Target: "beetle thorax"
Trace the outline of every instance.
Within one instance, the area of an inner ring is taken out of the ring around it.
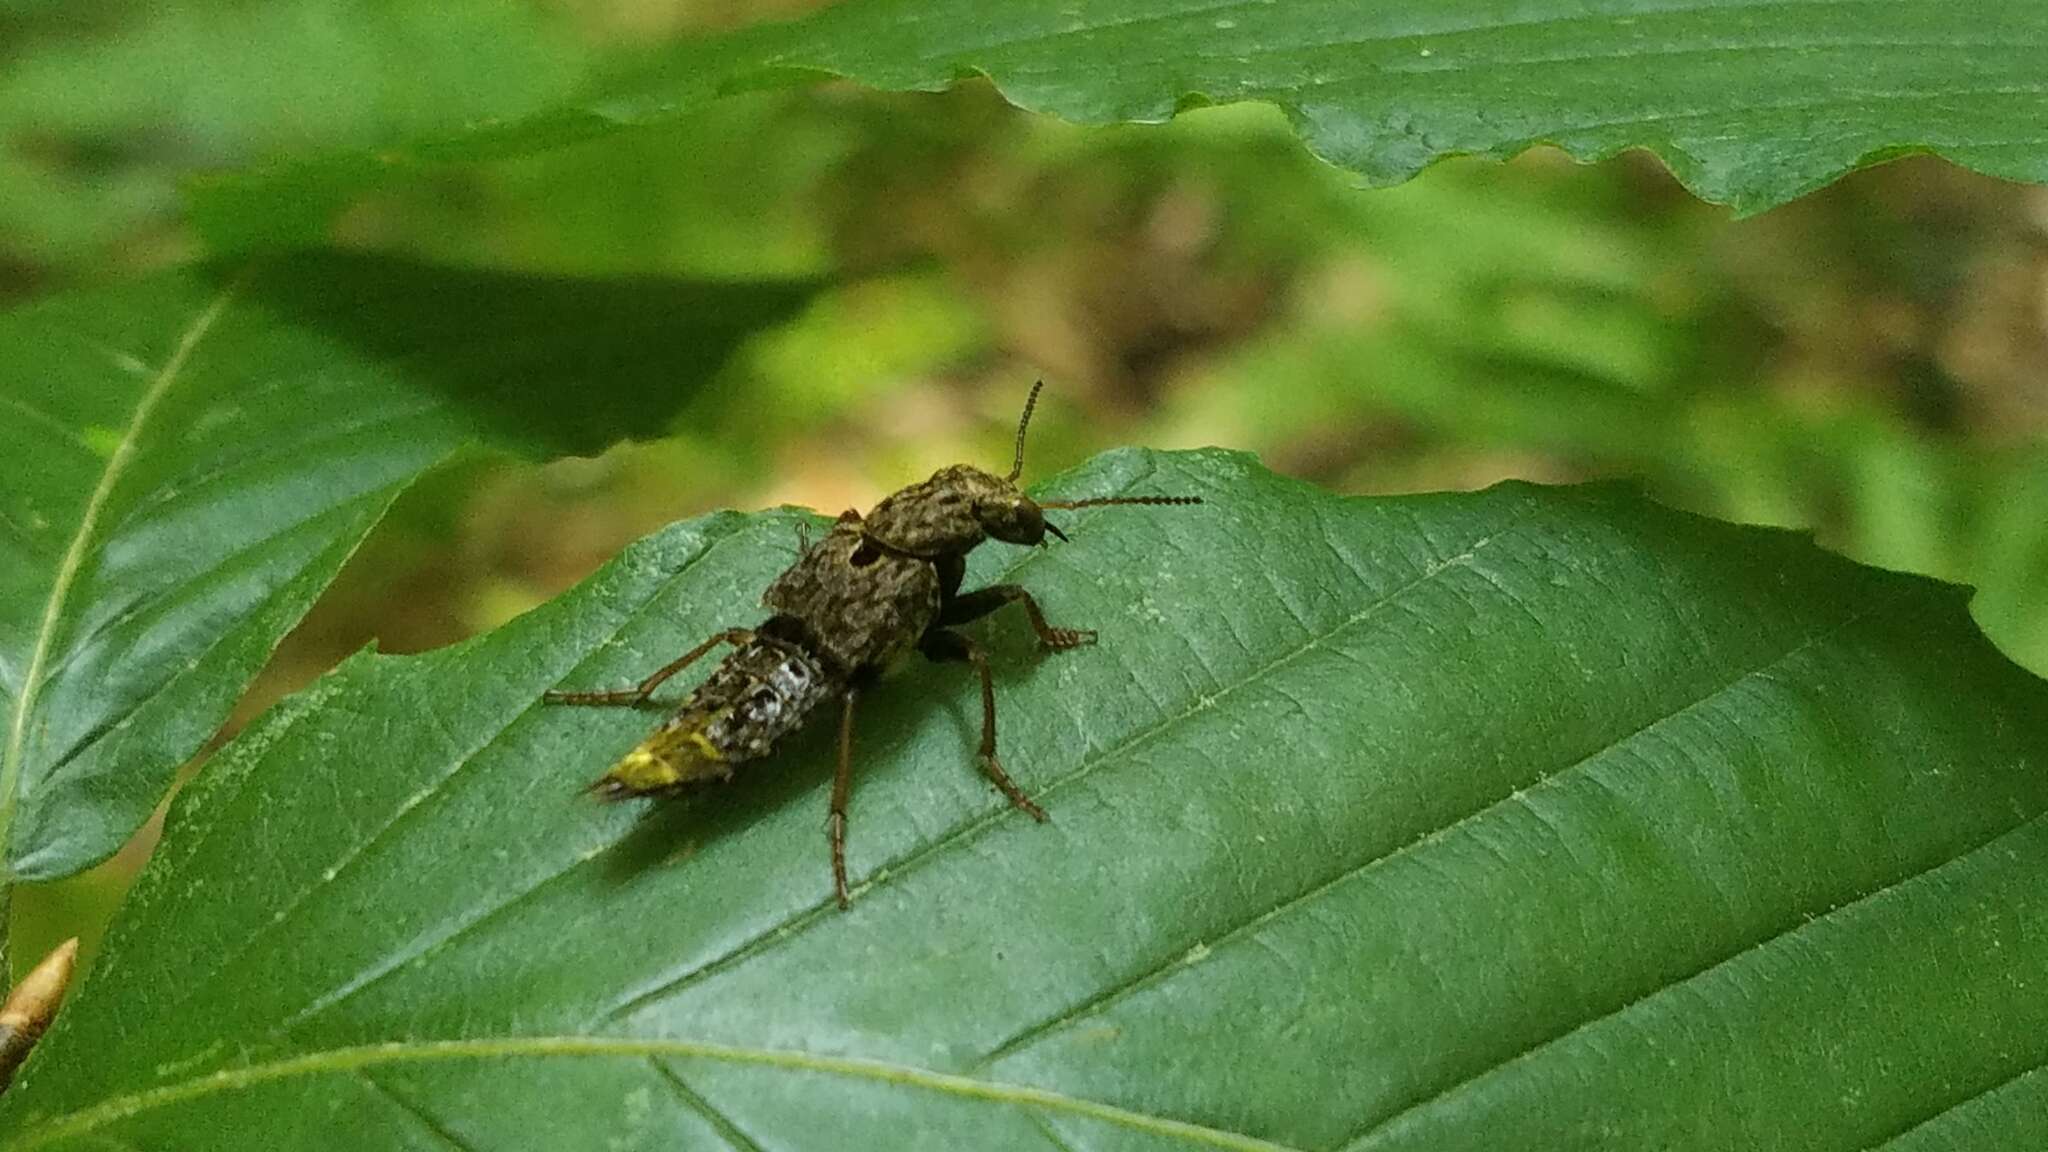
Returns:
[[[1016,506],[1030,503],[1012,483],[970,465],[957,465],[940,470],[924,482],[901,489],[881,501],[863,518],[867,536],[889,549],[925,557],[965,554],[991,535],[986,520]]]

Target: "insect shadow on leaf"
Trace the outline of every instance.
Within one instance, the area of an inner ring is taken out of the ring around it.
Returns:
[[[722,630],[628,689],[547,692],[543,699],[558,704],[639,707],[663,683],[724,644],[732,649],[657,729],[614,764],[589,790],[608,799],[667,793],[732,778],[735,765],[764,757],[821,710],[837,702],[840,720],[828,829],[834,890],[841,908],[849,904],[845,849],[855,709],[889,663],[913,650],[933,661],[972,664],[981,685],[982,725],[976,761],[1013,807],[1042,822],[1047,816],[1014,782],[998,757],[993,673],[985,650],[956,628],[1013,603],[1021,605],[1041,645],[1059,653],[1095,642],[1094,631],[1052,626],[1033,595],[1019,584],[999,584],[961,593],[967,555],[988,540],[1035,547],[1067,536],[1045,518],[1045,512],[1111,505],[1188,505],[1202,503],[1194,496],[1123,496],[1037,502],[1018,489],[1029,422],[1044,382],[1033,385],[1018,424],[1012,470],[1002,478],[964,463],[941,469],[928,479],[887,496],[866,514],[846,510],[821,539],[802,537],[799,558],[770,584],[761,600],[770,617],[754,627]]]

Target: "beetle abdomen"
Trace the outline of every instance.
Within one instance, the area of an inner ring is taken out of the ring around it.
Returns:
[[[817,659],[795,644],[760,634],[729,654],[703,683],[694,689],[665,723],[631,751],[594,785],[594,790],[612,797],[662,791],[705,780],[730,778],[735,764],[766,756],[782,737],[802,726],[819,705],[839,695],[844,684]]]

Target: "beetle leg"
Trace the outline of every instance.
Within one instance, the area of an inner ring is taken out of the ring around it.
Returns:
[[[850,791],[852,738],[855,706],[859,693],[858,688],[850,688],[844,698],[838,745],[838,757],[832,791],[828,828],[835,893],[839,905],[843,910],[850,905],[845,858],[846,811]]]
[[[1071,649],[1092,643],[1097,638],[1094,631],[1050,626],[1038,603],[1028,590],[1017,584],[992,585],[951,599],[941,610],[937,623],[947,626],[962,624],[981,618],[1009,603],[1018,602],[1024,605],[1035,634],[1047,648],[1058,651]]]
[[[552,690],[544,693],[542,698],[546,703],[604,706],[634,706],[645,702],[657,687],[723,642],[739,646],[754,640],[755,634],[752,630],[735,628],[718,633],[645,679],[633,688],[610,691],[572,691]]]
[[[982,768],[1013,806],[1041,822],[1047,819],[1045,812],[1023,792],[1004,769],[996,753],[996,714],[992,672],[985,652],[965,636],[936,627],[927,631],[920,641],[920,651],[935,662],[968,662],[976,666],[980,679],[983,711],[982,733],[977,759]]]

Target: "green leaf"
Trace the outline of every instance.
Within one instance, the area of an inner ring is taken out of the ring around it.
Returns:
[[[796,308],[801,288],[652,281],[579,282],[437,269],[374,257],[306,256],[235,276],[203,270],[54,299],[0,318],[0,444],[8,474],[0,489],[0,844],[14,876],[39,880],[70,874],[109,855],[161,799],[174,770],[214,732],[251,677],[401,490],[464,444],[486,442],[539,456],[595,452],[623,436],[658,432],[692,384],[713,372],[744,335]]]
[[[262,242],[265,228],[307,223],[274,219],[281,207],[371,181],[400,164],[513,155],[683,114],[723,94],[839,76],[885,90],[938,90],[968,75],[984,74],[1019,107],[1080,122],[1161,121],[1183,107],[1254,100],[1280,105],[1314,152],[1381,185],[1404,180],[1443,155],[1507,156],[1546,142],[1586,160],[1637,147],[1655,151],[1695,194],[1752,214],[1817,188],[1859,165],[1908,152],[1930,151],[1983,172],[2019,180],[2048,181],[2048,156],[2037,136],[2048,109],[2041,55],[2048,38],[2048,9],[2028,4],[1991,5],[1964,18],[1940,0],[1733,0],[1701,5],[1655,0],[1398,0],[1384,3],[1167,0],[989,6],[976,0],[851,0],[799,20],[681,44],[638,78],[541,114],[434,139],[396,139],[375,154],[339,152],[254,173],[231,174],[196,190],[202,217],[222,243]]]
[[[174,206],[181,172],[307,149],[371,148],[383,140],[453,133],[476,121],[543,112],[585,87],[589,63],[571,29],[541,6],[478,0],[396,5],[357,0],[155,0],[116,2],[97,4],[90,21],[69,12],[23,12],[11,23],[0,5],[0,34],[8,45],[8,66],[0,75],[0,234],[38,260],[72,264],[105,258]],[[278,208],[308,223],[324,221],[339,205],[324,197]]]
[[[972,769],[977,690],[958,667],[916,665],[863,697],[851,815],[852,910],[832,906],[823,831],[833,734],[820,730],[693,802],[604,806],[579,791],[654,722],[644,711],[542,707],[544,689],[628,683],[717,628],[756,620],[758,591],[795,549],[794,514],[716,515],[653,535],[573,592],[490,635],[420,657],[359,656],[252,727],[175,804],[168,833],[87,984],[0,1107],[10,1149],[211,1148],[1430,1149],[1516,1147],[1861,1148],[1912,1131],[1899,1145],[2038,1146],[2047,1135],[2048,917],[2048,688],[1999,657],[1971,627],[1960,589],[1849,564],[1790,534],[1700,521],[1611,488],[1499,487],[1475,494],[1341,499],[1274,476],[1234,454],[1118,451],[1049,486],[1056,494],[1196,493],[1207,505],[1058,513],[1072,544],[978,553],[968,586],[1014,573],[1061,623],[1099,628],[1099,647],[1042,656],[1014,614],[975,626],[995,654],[1004,759],[1052,820],[1021,819]]]

